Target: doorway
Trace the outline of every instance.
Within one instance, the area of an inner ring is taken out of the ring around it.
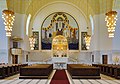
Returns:
[[[18,55],[12,55],[12,64],[18,64]]]
[[[94,55],[92,55],[92,62],[94,62]]]
[[[108,55],[102,55],[102,64],[107,64],[108,60]]]

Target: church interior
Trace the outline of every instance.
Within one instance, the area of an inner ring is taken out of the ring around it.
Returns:
[[[120,32],[119,34],[120,28],[120,0],[0,0],[0,84],[120,84]]]

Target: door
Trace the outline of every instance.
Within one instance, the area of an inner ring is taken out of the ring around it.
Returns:
[[[92,55],[92,62],[94,62],[94,55]]]
[[[102,62],[103,64],[107,64],[108,59],[108,55],[102,55]]]
[[[18,55],[13,55],[12,58],[12,64],[18,64]]]

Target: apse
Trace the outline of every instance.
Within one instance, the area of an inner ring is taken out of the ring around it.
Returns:
[[[62,35],[67,39],[68,43],[68,49],[71,50],[79,50],[79,29],[78,24],[74,18],[74,16],[73,18],[70,14],[63,12],[56,12],[54,13],[53,13],[46,17],[42,24],[41,29],[41,45],[42,45],[41,49],[44,50],[51,50],[52,45],[52,41],[54,37],[58,35]]]

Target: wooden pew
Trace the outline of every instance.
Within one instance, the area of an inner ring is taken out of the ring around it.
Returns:
[[[20,68],[20,77],[18,78],[23,79],[37,79],[41,78],[39,79],[44,78],[48,78],[53,69],[53,64],[38,64],[34,65],[23,67]]]
[[[3,79],[3,78],[11,76],[15,74],[19,73],[20,66],[21,67],[23,67],[29,65],[27,64],[13,64],[7,65],[9,64],[5,65],[0,65],[0,78]]]
[[[8,70],[9,76],[15,75],[14,74],[14,69],[13,65],[6,65],[8,66]]]
[[[5,65],[4,65],[5,77],[11,76],[10,75],[10,71],[9,66]]]
[[[78,78],[83,79],[100,79],[101,78],[100,75],[100,69],[95,67],[85,65],[77,64],[68,64],[67,67],[67,69],[73,79],[74,78],[80,79]]]
[[[120,65],[106,64],[94,64],[92,65],[98,67],[102,70],[99,71],[103,74],[113,77],[117,79],[120,79]]]
[[[6,78],[5,77],[5,75],[4,66],[0,65],[0,79]]]

